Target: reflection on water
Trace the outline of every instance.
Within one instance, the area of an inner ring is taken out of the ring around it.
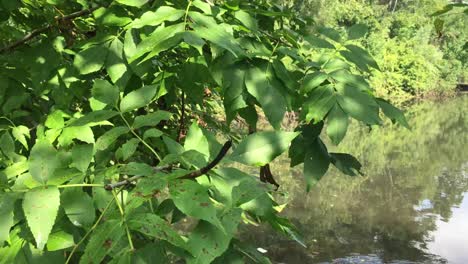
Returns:
[[[342,145],[336,150],[352,153],[360,159],[365,169],[365,177],[350,178],[331,170],[309,194],[305,193],[300,166],[291,170],[286,159],[282,159],[272,167],[281,182],[282,190],[288,193],[290,203],[285,213],[297,226],[302,233],[308,248],[304,248],[266,228],[260,230],[256,228],[243,233],[246,240],[268,250],[268,254],[273,261],[279,263],[461,263],[468,263],[468,132],[468,120],[465,113],[468,109],[468,96],[440,103],[426,103],[413,106],[407,114],[412,127],[411,131],[390,124],[384,129],[375,128],[371,131],[366,127],[352,126]]]

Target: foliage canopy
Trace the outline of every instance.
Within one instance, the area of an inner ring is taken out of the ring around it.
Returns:
[[[156,258],[164,263],[182,259],[189,263],[221,263],[247,258],[264,264],[269,261],[235,237],[240,224],[266,223],[301,243],[293,225],[278,215],[280,208],[273,198],[271,184],[277,185],[268,164],[288,150],[292,167],[304,163],[304,175],[308,188],[312,187],[332,165],[348,175],[358,175],[361,164],[349,154],[329,152],[320,136],[322,128],[335,145],[345,137],[350,117],[371,126],[380,124],[382,114],[407,127],[403,114],[385,100],[376,98],[365,77],[379,70],[379,65],[357,41],[368,32],[364,25],[353,25],[345,35],[331,28],[321,28],[318,34],[311,34],[306,21],[267,1],[170,1],[126,0],[88,2],[80,0],[14,1],[0,1],[2,44],[0,65],[0,213],[0,263],[68,262],[93,263],[148,263]],[[287,131],[282,124],[286,113],[299,113],[295,131]],[[232,161],[260,168],[260,179],[233,167]],[[264,116],[272,128],[256,133],[258,121]],[[247,124],[250,134],[240,133],[235,124]]]

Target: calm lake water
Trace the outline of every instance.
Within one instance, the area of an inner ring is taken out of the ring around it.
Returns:
[[[353,124],[341,146],[331,150],[353,153],[364,165],[365,176],[352,178],[331,170],[310,193],[306,193],[300,166],[290,170],[287,158],[280,159],[272,168],[281,184],[281,189],[284,193],[283,201],[290,201],[284,212],[300,230],[307,249],[266,227],[248,229],[241,235],[251,243],[267,250],[266,254],[276,263],[445,263],[468,264],[468,132],[468,96],[446,101],[416,104],[406,111],[412,131],[389,124],[383,129],[371,129]]]

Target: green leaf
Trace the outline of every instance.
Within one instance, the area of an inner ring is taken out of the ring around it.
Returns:
[[[323,83],[328,77],[329,76],[325,73],[318,71],[317,71],[310,74],[306,75],[303,82],[303,89],[304,93],[308,93]]]
[[[174,140],[166,136],[163,136],[163,140],[170,154],[181,154],[185,151],[184,147]]]
[[[116,105],[118,100],[119,100],[119,88],[109,83],[108,81],[104,80],[97,79],[97,81],[96,79],[92,88],[92,95],[93,97],[101,102],[108,104],[106,105],[114,106]]]
[[[99,24],[109,26],[117,26],[119,27],[124,26],[128,24],[132,21],[128,16],[128,15],[125,11],[125,9],[120,6],[115,5],[111,5],[113,6],[99,8],[93,12],[93,14],[96,20],[97,24]]]
[[[158,111],[144,115],[138,116],[136,117],[132,126],[135,130],[136,129],[146,126],[155,126],[159,124],[161,120],[169,120],[172,116],[173,115],[169,112],[161,110],[158,110]]]
[[[144,141],[145,140],[149,138],[157,138],[161,137],[164,133],[161,131],[155,128],[151,128],[144,132],[143,137]]]
[[[37,248],[41,251],[43,249],[48,240],[49,235],[53,227],[60,203],[60,193],[57,187],[53,186],[49,186],[45,187],[37,187],[27,192],[24,197],[23,204],[23,209],[29,227],[35,239]]]
[[[385,115],[393,121],[391,122],[397,122],[408,129],[410,129],[410,128],[409,124],[408,124],[403,112],[399,109],[395,107],[388,102],[380,98],[376,100]]]
[[[141,41],[135,48],[133,54],[128,54],[126,53],[129,63],[131,63],[150,51],[153,55],[148,57],[156,56],[160,52],[171,47],[172,46],[178,43],[172,43],[171,38],[177,33],[184,31],[184,23],[179,23],[177,24],[165,27],[164,25],[159,26],[151,35]]]
[[[105,67],[110,78],[114,84],[118,84],[121,80],[125,85],[130,77],[131,73],[123,57],[123,44],[119,38],[115,38],[112,42],[110,46],[108,55],[105,63]]]
[[[231,155],[229,155],[229,159],[248,165],[263,166],[267,164],[288,149],[291,142],[299,133],[295,132],[271,131],[265,131],[252,134],[248,136],[236,147]]]
[[[60,163],[56,149],[47,141],[38,141],[33,147],[30,154],[28,163],[29,167],[29,172],[36,181],[45,185],[47,182],[53,175],[56,169],[59,167]]]
[[[235,57],[239,57],[243,52],[243,51],[239,44],[232,35],[232,31],[227,24],[217,24],[215,20],[212,17],[206,16],[198,12],[189,12],[189,16],[194,22],[192,26],[196,35],[209,41],[231,52]]]
[[[339,104],[344,111],[352,117],[356,119],[364,122],[371,125],[380,123],[378,108],[377,104],[372,96],[355,88],[349,86],[345,86],[341,87],[337,86],[338,91],[339,95],[337,99]]]
[[[186,151],[191,150],[195,150],[203,154],[208,158],[210,155],[210,151],[208,141],[207,139],[200,128],[197,123],[197,121],[194,121],[190,127],[184,144],[184,148]]]
[[[136,230],[143,234],[147,235],[149,237],[167,241],[173,245],[182,249],[186,248],[186,243],[178,233],[167,221],[158,216],[154,214],[144,213],[133,215],[129,221],[129,226],[132,230]]]
[[[9,239],[10,229],[13,225],[14,223],[13,219],[14,205],[16,198],[15,196],[9,193],[0,193],[0,216],[1,214],[0,221],[0,245],[3,245],[4,241],[8,240]]]
[[[146,85],[139,89],[133,91],[124,96],[121,101],[120,106],[120,111],[124,113],[127,112],[137,109],[141,107],[145,106],[150,103],[156,94],[158,86],[156,85]]]
[[[349,28],[348,31],[348,40],[352,40],[361,38],[365,36],[368,31],[368,27],[366,25],[362,24],[355,24]]]
[[[91,126],[95,124],[93,123],[98,123],[109,119],[117,115],[119,113],[118,112],[110,110],[99,110],[91,112],[90,112],[83,116],[77,119],[70,123],[69,127],[76,126],[84,126],[89,124]]]
[[[355,45],[350,44],[345,46],[349,51],[345,50],[340,51],[341,55],[343,55],[346,59],[347,60],[353,63],[362,70],[368,72],[369,72],[369,70],[368,66],[372,67],[378,70],[381,70],[376,62],[368,52],[362,48]]]
[[[330,85],[323,85],[325,86],[320,86],[312,91],[309,95],[309,99],[305,102],[303,106],[303,110],[305,114],[305,118],[306,122],[310,122],[312,119],[316,123],[324,119],[326,115],[336,103],[336,95],[332,86]]]
[[[307,150],[305,154],[304,165],[304,176],[306,180],[307,184],[307,192],[313,186],[322,178],[329,168],[330,160],[327,150],[325,146],[319,138],[315,140],[306,144]]]
[[[247,12],[243,10],[239,10],[235,12],[234,13],[234,17],[237,19],[249,29],[255,32],[258,30],[258,24],[255,18],[253,17]]]
[[[73,225],[80,227],[89,227],[93,224],[95,217],[95,210],[92,198],[86,193],[79,188],[68,188],[63,191],[61,198],[61,204],[64,209],[67,216],[70,220]]]
[[[72,149],[72,158],[73,162],[71,166],[76,168],[82,172],[86,172],[92,160],[94,152],[94,145],[92,144],[85,144],[83,145],[75,145]]]
[[[135,29],[141,28],[145,26],[157,26],[166,21],[175,21],[181,18],[185,14],[184,10],[180,10],[169,6],[161,6],[155,11],[148,11],[143,14],[139,19],[135,19],[131,24],[132,28],[137,28]]]
[[[63,249],[72,247],[75,243],[72,234],[67,233],[63,231],[55,231],[57,232],[52,232],[49,236],[49,238],[47,244],[47,250],[50,251],[54,251],[61,250]]]
[[[30,134],[29,129],[25,126],[19,125],[21,126],[16,126],[12,128],[12,134],[14,138],[18,141],[27,149],[28,149],[28,144],[26,138],[30,138]]]
[[[136,7],[140,7],[144,5],[149,1],[147,0],[117,0],[115,1],[124,5]]]
[[[256,67],[252,67],[247,71],[245,78],[245,84],[248,91],[251,95],[255,97],[262,107],[262,108],[270,123],[275,129],[279,129],[282,121],[287,108],[287,103],[284,97],[279,90],[279,89],[273,81],[272,76],[268,76],[268,73],[263,69]]]
[[[45,126],[49,128],[60,129],[64,127],[64,123],[63,112],[59,110],[57,110],[48,115],[45,124]]]
[[[15,152],[15,145],[13,139],[10,134],[9,132],[5,132],[5,134],[4,132],[1,138],[0,136],[0,150],[5,154],[8,156],[12,156]]]
[[[97,263],[101,263],[105,256],[115,248],[119,243],[125,233],[125,228],[121,226],[120,220],[110,219],[98,226],[92,234],[90,239],[79,262],[80,264]]]
[[[126,160],[132,156],[135,152],[140,142],[140,140],[135,138],[133,138],[129,140],[120,147],[116,153],[116,157],[119,158],[120,158],[125,161]]]
[[[178,180],[173,182],[169,185],[169,189],[172,200],[173,199],[174,203],[179,210],[185,214],[199,219],[204,220],[214,225],[220,229],[220,230],[224,231],[223,225],[217,217],[217,213],[213,203],[212,203],[208,194],[208,189],[194,181]]]
[[[358,88],[363,91],[367,91],[371,89],[368,83],[362,76],[351,74],[348,70],[342,69],[338,70],[337,70],[330,73],[329,74],[333,79],[340,83],[340,85],[350,85]]]
[[[91,128],[88,126],[71,126],[63,129],[62,134],[59,136],[58,141],[60,146],[66,147],[73,143],[73,139],[76,139],[86,143],[93,144],[94,144],[94,135]]]
[[[121,136],[130,132],[128,128],[120,126],[121,127],[116,127],[111,129],[107,131],[101,136],[98,138],[95,145],[97,150],[104,150],[108,148],[113,142],[117,140],[117,138]]]
[[[326,129],[327,134],[334,144],[337,145],[340,143],[346,134],[348,126],[348,115],[342,110],[340,106],[336,104],[330,112],[327,118],[327,131]]]
[[[341,40],[340,33],[336,30],[332,28],[324,27],[319,27],[318,30],[318,32],[324,36],[328,37],[328,38],[333,40],[337,42],[340,42]]]
[[[314,47],[320,48],[331,49],[335,49],[335,46],[326,40],[323,39],[312,35],[309,35],[304,38],[308,43]]]
[[[222,224],[226,233],[220,230],[214,226],[204,221],[200,221],[197,226],[190,235],[187,244],[189,250],[193,256],[187,259],[188,264],[206,264],[210,263],[228,249],[230,242],[236,231],[240,221],[242,210],[238,208],[232,208],[221,217]]]
[[[101,45],[95,45],[81,51],[75,56],[73,63],[74,68],[81,74],[89,74],[98,71],[102,68],[105,61],[108,53],[108,49]]]
[[[334,165],[337,168],[346,175],[355,176],[359,174],[362,174],[360,170],[362,166],[358,160],[354,157],[351,155],[343,153],[330,153],[331,159],[331,161]]]

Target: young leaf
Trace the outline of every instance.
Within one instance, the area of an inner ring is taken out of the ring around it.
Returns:
[[[115,248],[119,243],[125,233],[125,228],[121,226],[121,222],[115,219],[111,219],[106,221],[97,227],[95,231],[92,233],[91,238],[85,248],[84,253],[80,260],[79,264],[96,263],[101,263],[105,256]]]
[[[194,181],[178,180],[173,182],[169,185],[169,189],[172,200],[173,199],[174,203],[180,211],[189,216],[204,220],[212,224],[217,227],[221,230],[224,231],[223,225],[217,217],[217,213],[215,208],[209,197],[207,188]]]
[[[172,115],[170,112],[160,110],[155,112],[144,115],[138,116],[136,117],[132,126],[135,130],[136,129],[146,126],[154,126],[158,125],[160,121],[164,120],[168,120],[170,119]]]
[[[25,126],[19,125],[21,126],[16,126],[12,128],[12,134],[14,138],[18,141],[27,149],[28,149],[28,144],[26,138],[30,138],[30,134],[29,129]]]
[[[116,127],[109,130],[97,139],[96,144],[96,149],[99,150],[104,150],[108,148],[117,138],[127,133],[129,133],[129,129],[127,127],[119,126],[121,127]]]
[[[35,239],[37,248],[41,250],[43,249],[48,240],[49,235],[53,227],[60,203],[60,193],[57,187],[53,186],[49,186],[45,187],[37,187],[27,192],[24,197],[23,204],[23,209],[29,227]]]
[[[337,145],[340,143],[346,134],[348,126],[348,116],[341,108],[337,103],[330,112],[328,116],[327,117],[327,131],[326,129],[327,134],[334,144]]]
[[[248,165],[263,166],[270,162],[289,148],[290,142],[300,133],[296,132],[270,131],[265,131],[252,134],[248,136],[236,147],[231,155],[229,155],[229,159]]]
[[[107,81],[98,79],[97,81],[96,79],[92,88],[92,95],[93,97],[101,102],[108,104],[106,105],[114,106],[116,105],[119,98],[119,89],[115,86],[111,84]]]
[[[120,111],[124,113],[124,112],[128,112],[139,108],[145,106],[151,102],[157,91],[158,86],[156,85],[147,85],[139,89],[133,91],[124,96],[121,101],[120,106]]]
[[[28,163],[29,171],[32,176],[36,181],[45,185],[50,177],[51,178],[55,170],[59,167],[60,163],[56,149],[47,141],[38,141],[33,147],[30,154]]]
[[[61,204],[64,209],[67,216],[70,220],[73,225],[80,227],[89,227],[93,224],[95,217],[95,210],[92,199],[89,195],[84,192],[79,188],[68,188],[61,194]]]

